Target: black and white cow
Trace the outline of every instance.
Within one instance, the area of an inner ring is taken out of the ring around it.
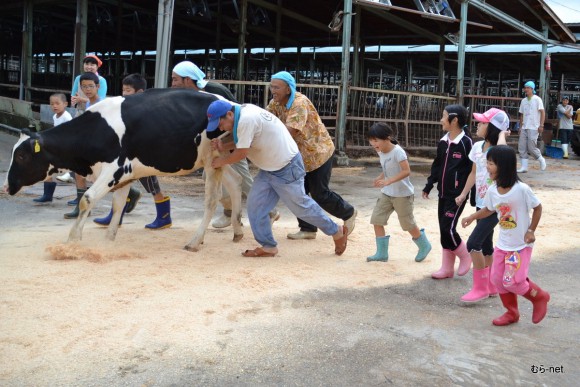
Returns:
[[[207,106],[219,97],[211,94],[188,89],[150,89],[145,92],[127,97],[108,98],[92,106],[82,115],[68,122],[39,133],[23,132],[13,151],[11,162],[4,189],[11,195],[16,194],[21,188],[43,180],[49,175],[63,169],[71,170],[83,176],[89,176],[94,182],[84,195],[79,204],[80,213],[69,234],[69,241],[81,240],[83,227],[90,211],[98,200],[113,189],[113,215],[107,234],[108,239],[114,240],[118,229],[118,224],[131,182],[142,177],[157,175],[185,175],[203,167],[206,173],[204,218],[191,241],[184,248],[194,252],[199,249],[220,197],[222,181],[232,198],[234,241],[242,240],[240,176],[230,167],[211,169],[211,161],[217,152],[211,150],[210,140],[205,131],[207,124]]]

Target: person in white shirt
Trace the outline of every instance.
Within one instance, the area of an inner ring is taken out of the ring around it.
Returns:
[[[71,114],[66,109],[68,103],[65,94],[61,93],[54,93],[49,97],[49,101],[51,108],[55,114],[53,116],[53,125],[56,126],[62,123],[72,120]],[[44,190],[43,195],[32,200],[35,202],[40,203],[45,203],[52,202],[57,183],[52,181],[52,175],[45,179],[44,184]]]
[[[569,98],[565,96],[562,99],[562,103],[557,106],[557,110],[559,121],[559,135],[561,142],[562,149],[564,153],[563,158],[566,159],[569,157],[568,149],[570,141],[572,137],[573,129],[574,128],[572,118],[574,114],[572,105],[569,104]]]
[[[524,84],[524,89],[526,96],[521,102],[519,110],[520,124],[520,130],[518,144],[518,151],[520,155],[521,164],[521,168],[516,171],[519,173],[524,173],[528,171],[528,159],[530,154],[535,159],[539,161],[541,170],[546,170],[546,162],[537,146],[538,136],[542,134],[544,129],[545,113],[544,106],[541,98],[535,95],[535,82],[529,81]]]
[[[258,167],[259,171],[255,178],[247,199],[247,212],[254,237],[261,246],[251,250],[246,250],[242,255],[248,257],[272,257],[278,253],[277,243],[273,236],[269,213],[280,200],[297,216],[320,228],[325,234],[334,236],[335,254],[342,255],[346,249],[348,232],[345,226],[340,226],[330,219],[316,202],[305,193],[304,185],[305,169],[298,147],[283,123],[275,116],[266,110],[252,104],[235,105],[225,100],[218,100],[211,103],[207,110],[208,122],[207,132],[211,132],[219,129],[232,133],[233,142],[225,143],[218,139],[212,140],[212,148],[219,151],[234,150],[212,160],[212,167],[217,168],[240,161],[246,157]]]
[[[462,226],[467,227],[475,220],[485,218],[496,212],[499,222],[499,237],[494,249],[491,273],[491,280],[497,289],[503,304],[507,312],[491,322],[497,326],[503,326],[518,322],[520,316],[518,308],[517,295],[521,295],[533,303],[532,323],[537,324],[545,317],[550,295],[529,279],[528,274],[533,246],[536,239],[535,233],[541,217],[542,209],[541,203],[529,186],[519,180],[516,169],[517,162],[515,150],[506,145],[499,145],[490,149],[487,154],[487,168],[490,178],[496,182],[488,188],[484,200],[484,207],[470,216],[462,219]],[[530,210],[533,214],[530,220]]]

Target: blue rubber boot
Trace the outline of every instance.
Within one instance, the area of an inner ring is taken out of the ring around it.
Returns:
[[[52,202],[53,198],[53,196],[57,183],[55,182],[44,182],[44,190],[43,195],[37,198],[33,199],[34,202],[41,203]]]
[[[172,222],[170,214],[170,198],[166,196],[163,200],[159,201],[155,201],[156,208],[157,212],[157,217],[152,223],[145,225],[145,228],[154,230],[168,228],[172,226]]]
[[[84,194],[87,190],[85,189],[77,189],[76,205],[73,211],[69,213],[65,213],[64,216],[65,219],[76,219],[79,215],[80,211],[79,210],[79,203]],[[66,203],[70,205],[71,202]]]
[[[137,189],[131,187],[128,196],[127,204],[125,208],[126,213],[131,213],[135,207],[137,203],[141,197],[141,192]]]
[[[377,252],[372,256],[367,257],[367,262],[378,261],[384,262],[388,261],[388,247],[390,236],[387,236],[381,237],[377,237],[376,240],[377,248]]]
[[[111,209],[108,215],[102,218],[97,218],[93,219],[94,223],[95,223],[102,226],[107,226],[110,224],[113,214],[113,209]],[[119,225],[122,225],[123,217],[126,211],[129,204],[129,199],[127,199],[127,202],[124,207],[122,211],[121,217],[119,221]]]
[[[426,236],[424,228],[420,230],[421,234],[420,237],[416,239],[413,239],[413,242],[418,246],[419,250],[415,258],[415,262],[420,262],[424,260],[432,249],[432,247]]]

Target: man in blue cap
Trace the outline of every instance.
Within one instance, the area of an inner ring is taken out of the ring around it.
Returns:
[[[232,102],[239,103],[227,87],[219,83],[205,80],[205,73],[196,65],[190,61],[183,61],[174,66],[172,73],[172,88],[190,88],[199,91],[203,91],[221,96]],[[231,216],[232,212],[231,205],[231,201],[229,193],[222,186],[222,197],[221,202],[224,208],[222,215],[211,223],[213,228],[224,228],[231,225]],[[248,164],[246,159],[243,159],[231,166],[242,178],[242,193],[247,197],[251,188],[253,181],[252,175],[250,173]],[[277,221],[280,217],[280,213],[274,208],[270,214],[271,222]]]
[[[261,246],[251,250],[246,250],[242,255],[248,257],[272,257],[278,253],[277,243],[274,238],[268,214],[280,199],[296,216],[313,224],[326,234],[334,236],[335,254],[340,255],[346,250],[348,232],[346,226],[339,226],[326,215],[322,209],[304,190],[304,165],[297,145],[283,123],[274,115],[259,107],[251,104],[233,105],[229,101],[219,100],[213,102],[208,108],[208,133],[219,129],[232,133],[234,142],[224,143],[219,139],[212,140],[212,148],[219,151],[234,150],[212,160],[212,168],[219,168],[227,164],[233,164],[246,157],[256,165],[259,169],[247,199],[247,211],[254,237]]]
[[[540,164],[540,168],[542,171],[546,169],[546,162],[537,146],[538,136],[541,135],[544,129],[545,115],[544,105],[540,97],[535,94],[535,82],[529,81],[524,84],[524,89],[526,96],[521,102],[519,110],[520,128],[518,144],[518,151],[520,155],[521,164],[521,168],[516,171],[519,173],[524,173],[528,171],[528,158],[531,154]]]

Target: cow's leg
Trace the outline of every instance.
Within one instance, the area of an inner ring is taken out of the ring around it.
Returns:
[[[230,195],[232,215],[231,217],[234,234],[233,241],[236,242],[240,241],[243,237],[243,231],[241,221],[242,213],[241,202],[242,198],[241,183],[242,178],[231,166],[227,165],[222,168],[223,170],[222,183]]]
[[[127,203],[127,199],[131,184],[128,184],[118,189],[113,193],[113,199],[112,204],[113,214],[111,220],[107,229],[107,239],[114,241],[119,227],[119,222],[121,218],[124,207]]]
[[[70,231],[68,240],[69,242],[82,240],[82,233],[84,225],[92,208],[94,207],[95,203],[107,194],[111,189],[109,184],[117,167],[112,165],[103,168],[101,173],[94,183],[85,193],[79,202],[79,215],[75,221]]]
[[[186,250],[195,252],[199,251],[200,246],[203,242],[204,236],[207,228],[214,214],[218,202],[221,197],[221,183],[223,171],[221,168],[215,169],[210,167],[204,169],[206,178],[205,183],[204,215],[201,223],[198,227],[192,239],[184,248]]]

